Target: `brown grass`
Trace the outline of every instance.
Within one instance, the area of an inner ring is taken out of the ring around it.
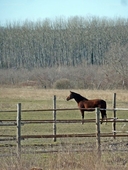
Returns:
[[[65,90],[49,89],[38,89],[30,87],[20,88],[5,88],[1,87],[0,90],[0,98],[14,99],[32,99],[36,100],[45,99],[50,99],[54,96],[52,95],[57,95],[58,99],[65,99],[69,94],[69,90]],[[101,98],[109,101],[112,100],[113,93],[117,93],[117,99],[120,101],[128,101],[128,90],[94,90],[81,90],[71,89],[71,90],[81,94],[82,95],[90,99],[93,98]]]
[[[33,154],[23,155],[20,160],[15,157],[6,158],[2,158],[0,164],[0,170],[47,170],[73,170],[121,170],[119,169],[127,170],[128,168],[128,164],[127,159],[128,161],[128,157],[127,153],[123,156],[117,152],[114,153],[110,152],[106,152],[102,153],[102,155],[101,159],[98,158],[97,153],[96,151],[88,152],[74,152],[66,151],[68,152],[64,152],[45,154]]]

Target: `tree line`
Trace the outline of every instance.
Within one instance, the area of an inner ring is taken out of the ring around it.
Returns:
[[[54,20],[46,19],[42,21],[33,22],[31,21],[25,21],[22,23],[7,23],[6,26],[0,26],[0,68],[25,68],[29,69],[43,67],[41,68],[51,67],[68,66],[73,67],[81,65],[83,66],[90,65],[104,65],[109,64],[115,61],[120,59],[120,62],[127,60],[127,56],[128,54],[127,50],[128,42],[128,20],[120,18],[115,19],[111,19],[91,17],[87,18],[77,16],[66,19],[61,17]],[[124,53],[119,54],[115,53],[117,48],[121,52],[123,48]]]

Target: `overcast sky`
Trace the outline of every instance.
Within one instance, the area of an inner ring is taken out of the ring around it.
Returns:
[[[74,16],[80,16],[84,17],[88,16],[107,17],[112,19],[117,17],[126,18],[128,19],[128,0],[63,0],[65,1],[59,0],[0,0],[0,25],[2,25],[8,22],[20,21],[21,22],[27,19],[28,20],[34,21],[41,20],[46,19],[44,18],[54,19],[57,17],[66,17],[66,18]]]

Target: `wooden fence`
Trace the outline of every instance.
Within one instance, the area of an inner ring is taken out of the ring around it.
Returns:
[[[57,109],[56,106],[56,96],[54,96],[53,101],[53,109],[49,109],[33,110],[22,110],[21,107],[21,103],[18,103],[17,106],[17,110],[4,111],[0,111],[1,112],[17,112],[17,116],[16,120],[0,120],[0,126],[16,126],[16,136],[8,135],[0,135],[0,141],[1,139],[3,140],[4,136],[7,140],[7,137],[12,138],[12,140],[16,140],[17,150],[17,156],[19,156],[21,152],[21,140],[31,138],[53,138],[54,142],[55,140],[56,142],[57,138],[76,137],[95,137],[98,150],[99,151],[100,151],[100,147],[101,141],[100,142],[101,137],[115,137],[113,138],[120,137],[127,137],[128,135],[128,134],[117,134],[116,127],[116,123],[119,122],[128,122],[128,119],[117,119],[116,116],[116,111],[119,110],[121,111],[122,110],[128,111],[128,109],[122,108],[116,108],[116,94],[114,94],[113,97],[113,108],[105,110],[112,111],[113,111],[114,115],[114,118],[107,119],[107,122],[112,122],[113,133],[101,133],[100,130],[100,121],[101,123],[100,116],[100,110],[99,108],[95,108],[96,118],[94,119],[88,119],[84,120],[84,122],[89,123],[95,123],[96,125],[96,133],[88,134],[57,134],[57,130],[56,127],[57,123],[81,123],[81,119],[77,120],[76,119],[68,120],[58,120],[56,117],[56,112],[61,111],[75,110],[79,110],[79,108],[75,108]],[[21,130],[22,124],[29,124],[32,123],[52,123],[53,125],[53,134],[51,135],[21,135]],[[21,116],[21,112],[43,112],[45,111],[52,111],[53,113],[53,120],[22,120]]]

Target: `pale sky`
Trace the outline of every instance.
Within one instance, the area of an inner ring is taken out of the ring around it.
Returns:
[[[13,22],[17,21],[21,22],[25,20],[32,21],[43,20],[47,18],[52,19],[54,19],[58,17],[64,17],[66,18],[75,16],[86,17],[92,16],[101,17],[115,18],[119,17],[128,19],[128,0],[0,0],[0,25],[3,25],[9,22]]]

